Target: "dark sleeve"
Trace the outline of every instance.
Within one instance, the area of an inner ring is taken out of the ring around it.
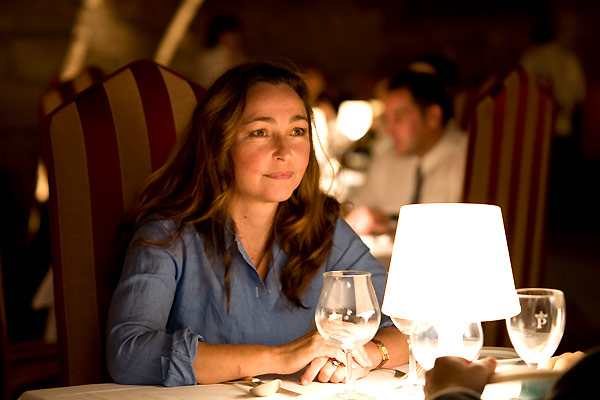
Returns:
[[[473,393],[465,391],[458,389],[455,390],[445,391],[439,394],[437,394],[429,398],[429,400],[481,400],[480,396],[477,396]]]

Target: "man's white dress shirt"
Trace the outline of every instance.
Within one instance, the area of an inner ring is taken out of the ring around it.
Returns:
[[[366,206],[377,209],[387,214],[397,215],[401,206],[411,203],[415,191],[416,179],[416,168],[420,161],[423,177],[420,195],[420,203],[449,202],[460,202],[462,199],[468,140],[467,135],[456,127],[454,123],[449,123],[443,135],[431,150],[421,158],[416,155],[409,155],[399,156],[392,146],[378,154],[370,164],[365,184],[357,190],[349,199],[355,206]]]

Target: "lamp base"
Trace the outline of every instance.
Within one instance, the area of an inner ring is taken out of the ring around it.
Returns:
[[[436,358],[444,356],[455,356],[464,358],[469,360],[473,360],[477,358],[483,344],[483,334],[480,322],[466,323],[458,323],[455,321],[442,321],[434,323],[426,322],[418,322],[413,335],[412,344],[414,353],[417,360],[426,370],[432,369]]]

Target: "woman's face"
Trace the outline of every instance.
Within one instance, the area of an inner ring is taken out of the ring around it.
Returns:
[[[300,183],[308,164],[310,148],[309,121],[303,102],[293,89],[284,83],[275,85],[260,82],[249,89],[246,104],[232,150],[235,178],[235,201],[269,203],[277,203],[287,200]]]

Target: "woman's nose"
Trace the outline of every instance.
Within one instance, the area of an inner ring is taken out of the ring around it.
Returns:
[[[287,137],[282,137],[276,136],[274,139],[275,143],[274,144],[274,157],[285,159],[291,155],[291,146]]]

